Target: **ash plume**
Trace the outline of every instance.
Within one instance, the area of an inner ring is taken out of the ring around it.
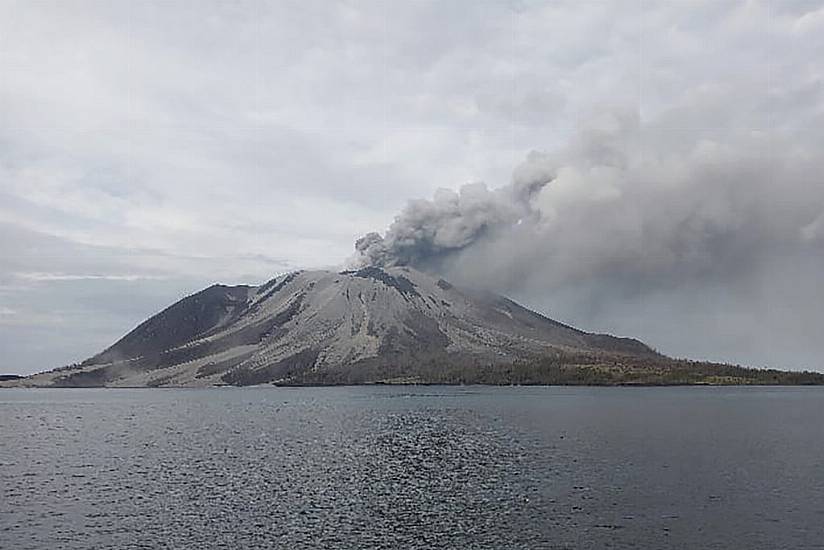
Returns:
[[[458,192],[439,191],[432,200],[411,200],[384,234],[370,233],[357,241],[357,262],[382,266],[407,265],[439,274],[455,282],[504,292],[573,323],[600,330],[647,335],[667,352],[694,356],[705,351],[711,358],[749,360],[756,364],[782,365],[773,359],[788,355],[790,347],[809,346],[808,361],[795,366],[818,368],[810,327],[824,323],[824,296],[817,285],[824,268],[824,186],[822,157],[790,132],[729,131],[712,136],[689,136],[667,129],[685,122],[666,118],[642,126],[636,113],[606,112],[587,126],[561,151],[531,154],[515,171],[511,184],[493,190],[480,183],[464,186]],[[765,338],[753,357],[742,357],[739,351],[725,356],[723,349],[740,350],[741,341],[764,332],[786,337]],[[726,334],[711,333],[707,319],[723,318]],[[678,335],[689,329],[695,330],[689,341]]]
[[[427,270],[436,270],[440,261],[448,258],[473,245],[480,240],[494,236],[501,230],[511,226],[526,223],[535,223],[540,217],[540,212],[533,207],[532,201],[551,180],[549,172],[542,170],[531,170],[527,167],[515,176],[512,183],[505,187],[490,190],[483,182],[464,185],[457,192],[447,189],[440,189],[431,200],[412,200],[397,217],[384,236],[375,232],[369,233],[356,241],[355,246],[357,254],[355,263],[359,265],[390,266],[410,265]]]

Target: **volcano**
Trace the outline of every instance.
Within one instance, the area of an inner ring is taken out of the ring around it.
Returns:
[[[407,267],[367,268],[351,271],[299,271],[275,278],[259,286],[215,285],[183,299],[142,323],[105,351],[81,363],[14,381],[15,385],[72,387],[119,386],[123,387],[394,383],[627,383],[684,382],[673,378],[695,370],[695,363],[679,363],[662,356],[638,340],[585,332],[543,316],[499,295],[456,287],[440,278]],[[745,368],[710,365],[702,376],[738,376],[742,373],[722,372],[724,368],[755,372]]]

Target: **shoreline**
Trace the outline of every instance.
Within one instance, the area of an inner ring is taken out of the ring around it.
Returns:
[[[248,388],[253,389],[271,388],[275,389],[304,388],[350,388],[373,387],[444,387],[513,388],[517,387],[534,388],[538,387],[553,388],[697,388],[715,388],[730,387],[743,388],[747,387],[762,388],[801,388],[824,387],[824,383],[794,383],[782,384],[771,383],[660,383],[574,384],[576,383],[558,384],[526,383],[513,384],[421,382],[417,383],[390,383],[386,382],[327,384],[318,383],[288,384],[228,385],[229,384],[196,386],[177,385],[155,386],[100,386],[6,385],[0,382],[0,390],[15,390],[38,389],[56,390],[73,389],[98,389],[102,390],[119,389],[164,390],[169,389],[208,390],[221,388],[238,389]]]

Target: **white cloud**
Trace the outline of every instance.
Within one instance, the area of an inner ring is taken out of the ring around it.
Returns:
[[[36,272],[25,272],[21,273],[15,273],[12,275],[23,280],[40,282],[59,281],[92,281],[97,280],[120,281],[140,281],[163,280],[167,277],[130,274],[74,274],[58,273]]]

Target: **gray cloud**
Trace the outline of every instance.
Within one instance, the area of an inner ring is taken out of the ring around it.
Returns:
[[[495,234],[498,229],[538,221],[540,214],[530,205],[533,199],[554,176],[539,170],[526,168],[519,172],[511,186],[490,191],[484,183],[466,184],[457,193],[447,189],[439,190],[432,201],[418,200],[410,202],[390,227],[385,236],[372,232],[357,240],[355,246],[357,253],[355,264],[389,266],[408,265],[437,270],[441,268],[441,260],[445,260],[475,246],[481,240]]]
[[[554,153],[533,153],[515,172],[513,185],[477,194],[463,208],[464,191],[457,195],[441,194],[431,201],[415,201],[401,212],[382,239],[372,236],[357,246],[361,262],[413,266],[446,274],[456,281],[506,291],[583,326],[645,335],[668,352],[782,366],[792,356],[792,366],[821,368],[818,338],[810,328],[824,322],[824,297],[818,287],[824,268],[824,245],[819,236],[824,207],[824,162],[806,134],[781,135],[775,132],[733,130],[709,136],[672,136],[663,124],[692,121],[702,113],[688,113],[682,122],[669,115],[662,121],[641,124],[636,113],[623,111],[602,113],[564,149]],[[520,202],[509,199],[521,181],[548,182],[535,186]],[[737,339],[735,346],[725,341],[729,334]]]
[[[669,353],[805,367],[824,351],[808,330],[820,324],[820,293],[814,289],[824,232],[818,180],[824,114],[822,1],[464,2],[302,2],[150,0],[135,2],[0,1],[0,306],[5,329],[0,334],[6,358],[27,371],[82,358],[165,303],[212,282],[256,282],[287,269],[341,264],[358,236],[389,225],[399,211],[403,220],[374,252],[441,269],[514,294],[527,303],[585,327],[643,337]],[[432,196],[439,188],[455,189],[468,182],[488,182],[488,188],[476,184],[402,210],[407,198]],[[515,181],[554,180],[522,196],[510,178],[520,162]],[[108,311],[114,288],[128,296],[129,307]],[[61,339],[42,337],[59,317]],[[757,346],[747,342],[750,334],[767,334]]]

